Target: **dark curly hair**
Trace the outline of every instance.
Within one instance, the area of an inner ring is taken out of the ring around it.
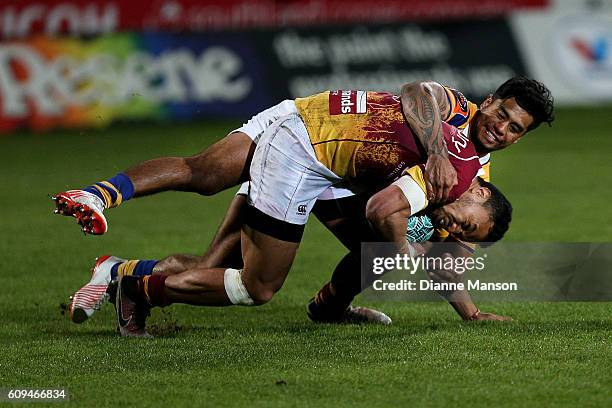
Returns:
[[[514,97],[518,105],[530,114],[533,118],[533,122],[526,131],[536,129],[541,123],[545,122],[550,126],[554,119],[554,99],[549,89],[542,83],[536,80],[521,76],[511,78],[505,82],[497,89],[493,95],[493,99],[506,99]]]
[[[512,217],[512,213],[513,209],[511,204],[501,191],[492,184],[477,176],[477,180],[480,186],[485,187],[491,192],[489,199],[483,204],[489,211],[491,220],[493,221],[493,227],[489,233],[485,240],[486,242],[480,245],[486,247],[502,239],[504,235],[508,230]]]

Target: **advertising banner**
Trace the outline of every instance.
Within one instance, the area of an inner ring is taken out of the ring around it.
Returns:
[[[545,82],[550,88],[558,103],[567,105],[586,104],[605,102],[612,102],[612,1],[608,0],[597,2],[565,0],[556,0],[553,6],[544,11],[515,13],[511,19],[512,26],[529,71],[531,75]]]
[[[262,75],[262,60],[253,47],[244,44],[245,35],[202,36],[159,34],[116,34],[88,40],[37,38],[22,42],[13,42],[0,45],[0,131],[9,131],[19,127],[28,127],[39,130],[55,127],[83,127],[102,126],[118,119],[165,119],[186,120],[197,116],[234,117],[245,117],[274,102],[266,92]]]
[[[259,28],[277,28],[291,26],[315,26],[333,24],[366,23],[370,24],[409,21],[429,21],[446,19],[487,18],[498,17],[515,10],[544,8],[549,0],[481,0],[475,8],[472,0],[415,0],[411,1],[389,0],[225,0],[134,0],[127,1],[105,0],[5,0],[0,3],[0,39],[21,38],[34,34],[56,35],[60,34],[79,35],[88,35],[126,31],[199,31]]]
[[[282,30],[271,34],[270,47],[262,47],[269,54],[266,59],[276,71],[273,77],[286,77],[288,97],[304,96],[328,89],[359,89],[398,92],[402,84],[416,80],[433,80],[458,88],[469,97],[478,100],[489,93],[511,76],[526,73],[507,22],[503,19],[484,20],[423,24],[403,24],[342,28],[327,27],[296,30]]]
[[[421,24],[392,24],[363,27],[343,26],[299,29],[216,32],[187,34],[173,33],[124,33],[96,36],[89,39],[37,37],[0,43],[0,133],[24,127],[42,130],[57,127],[81,127],[101,126],[116,120],[157,119],[189,120],[198,117],[229,117],[245,119],[285,99],[304,96],[330,89],[376,90],[398,92],[402,84],[416,80],[435,80],[459,89],[477,102],[509,77],[526,72],[505,19],[483,21]]]

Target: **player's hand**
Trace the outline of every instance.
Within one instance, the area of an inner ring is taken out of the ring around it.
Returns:
[[[439,270],[431,270],[427,271],[427,274],[430,279],[436,283],[457,283],[462,281],[462,275],[458,274],[451,270],[446,270],[443,269]]]
[[[441,203],[446,202],[453,187],[458,183],[456,170],[452,165],[447,157],[440,154],[430,154],[427,160],[424,177],[426,185],[429,201],[435,203]]]
[[[514,320],[510,317],[497,315],[492,313],[481,312],[476,315],[473,320],[475,321],[486,321],[484,320],[491,321],[510,321]]]

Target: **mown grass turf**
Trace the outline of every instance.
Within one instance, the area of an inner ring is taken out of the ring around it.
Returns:
[[[118,338],[111,306],[81,326],[69,323],[58,306],[86,280],[94,257],[106,253],[135,258],[159,258],[174,252],[201,253],[210,240],[233,192],[209,198],[182,193],[168,193],[133,201],[108,213],[111,229],[104,237],[84,237],[72,220],[51,215],[50,194],[111,176],[136,162],[156,156],[192,154],[221,137],[232,127],[232,123],[202,124],[183,125],[120,125],[104,131],[63,132],[41,135],[22,134],[0,139],[1,182],[0,251],[1,255],[0,387],[67,387],[73,406],[96,406],[356,406],[604,406],[610,404],[612,386],[610,337],[612,322],[609,303],[502,303],[481,305],[481,309],[514,317],[511,323],[465,324],[445,303],[367,303],[385,310],[395,321],[392,327],[330,326],[309,323],[303,305],[324,281],[345,251],[314,219],[310,222],[296,262],[283,290],[267,305],[257,308],[200,308],[177,305],[154,313],[150,320],[159,335],[150,342]],[[516,216],[507,239],[517,241],[611,241],[612,173],[610,163],[612,115],[602,110],[560,110],[554,128],[538,130],[510,149],[494,156],[493,179],[513,201]]]

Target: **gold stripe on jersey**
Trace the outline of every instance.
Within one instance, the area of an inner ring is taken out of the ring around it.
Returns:
[[[483,174],[479,176],[486,181],[489,182],[490,182],[490,161],[485,164],[481,166],[481,167]]]
[[[423,191],[425,195],[425,201],[424,208],[428,207],[429,202],[427,196],[427,190],[422,167],[419,164],[408,169],[404,170],[403,175],[410,175],[411,177]]]

